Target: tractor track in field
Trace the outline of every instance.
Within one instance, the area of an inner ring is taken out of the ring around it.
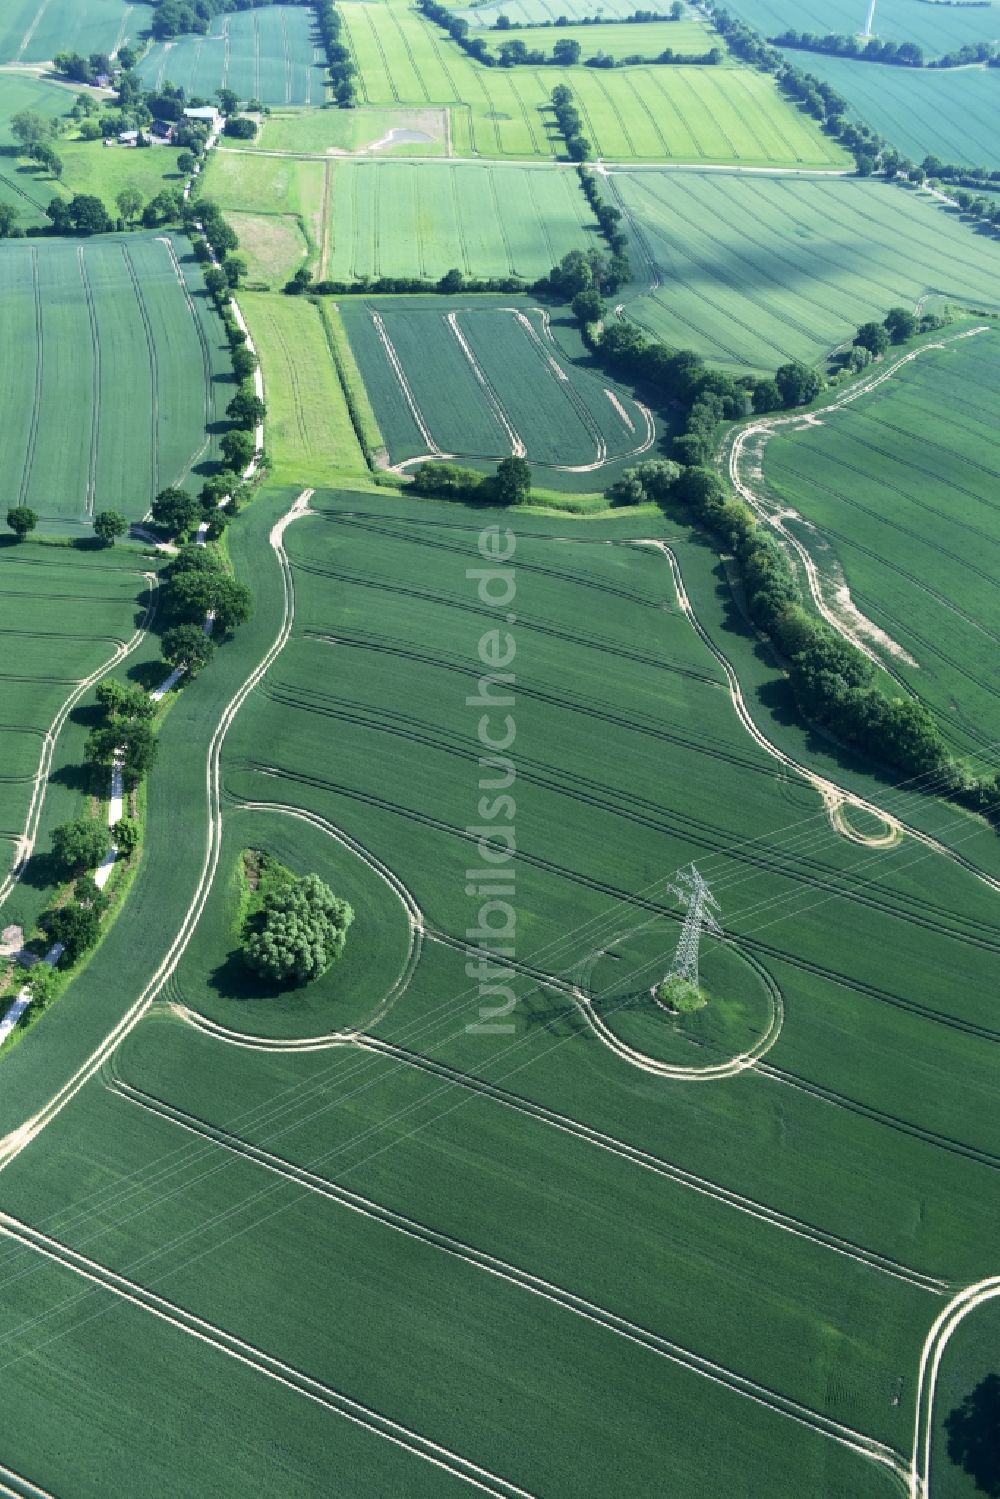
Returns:
[[[37,246],[30,249],[34,303],[36,348],[35,353],[34,396],[19,490],[19,505],[26,503],[34,461],[39,425],[39,415],[42,401],[44,366],[43,320]]]
[[[1000,1032],[931,1007],[861,980],[857,980],[741,931],[735,934],[743,948],[764,959],[775,960],[937,1024],[983,1040],[1000,1043]],[[362,805],[386,811],[428,829],[476,845],[480,840],[465,828],[378,795],[308,773],[250,761],[246,767],[259,775],[343,797]],[[665,919],[677,919],[677,913],[669,906],[640,893],[629,892],[605,880],[567,868],[546,857],[518,849],[518,862],[607,897],[624,909],[637,909]],[[919,928],[926,924],[911,914],[909,922]],[[843,893],[833,889],[822,898],[835,899]],[[776,924],[784,916],[775,916],[764,925]],[[768,902],[769,909],[778,903]]]
[[[159,369],[154,337],[148,309],[134,265],[126,245],[121,243],[121,252],[134,292],[143,327],[148,353],[151,381],[151,493],[155,495],[159,489]]]
[[[221,1025],[184,1005],[173,1004],[170,1009],[187,1024],[209,1036],[242,1049],[304,1053],[349,1046],[365,1054],[384,1058],[397,1065],[424,1072],[442,1083],[441,1094],[455,1087],[482,1097],[639,1168],[778,1229],[842,1255],[874,1271],[891,1276],[933,1294],[947,1294],[950,1282],[910,1267],[855,1242],[690,1171],[648,1151],[478,1075],[457,1069],[445,1061],[366,1033],[348,1040],[327,1035],[293,1040],[252,1036]],[[321,1074],[295,1092],[294,1108],[316,1101],[318,1106],[306,1117],[311,1119],[332,1107]],[[256,1110],[255,1125],[276,1124],[294,1105],[285,1104],[262,1118]],[[296,1114],[296,1127],[304,1121]]]
[[[58,738],[69,715],[86,692],[131,655],[143,641],[154,615],[157,598],[157,583],[155,574],[145,574],[148,584],[148,599],[144,617],[135,633],[126,642],[119,642],[114,653],[91,674],[76,682],[47,729],[38,731],[44,736],[38,768],[33,777],[34,787],[23,831],[16,838],[17,849],[14,866],[0,884],[0,908],[21,878],[33,853],[43,809],[46,789]],[[36,677],[24,679],[34,681]]]
[[[988,873],[956,849],[891,813],[802,765],[772,743],[757,726],[746,705],[736,671],[715,644],[694,613],[686,594],[676,557],[665,542],[650,540],[628,543],[653,546],[664,553],[670,563],[680,601],[696,632],[726,671],[733,703],[745,728],[767,753],[810,783],[820,792],[834,828],[844,836],[869,848],[893,847],[904,835],[955,863],[993,890],[1000,893],[1000,879]],[[844,806],[854,807],[883,822],[889,830],[886,835],[873,836],[859,833],[844,818]]]
[[[764,418],[739,429],[728,446],[727,462],[729,478],[733,487],[762,523],[778,534],[782,541],[796,556],[804,569],[813,605],[824,621],[843,639],[858,650],[877,667],[889,673],[902,686],[906,687],[895,670],[862,636],[875,631],[877,640],[882,633],[866,619],[860,628],[853,628],[843,617],[844,611],[835,609],[826,600],[819,571],[809,549],[786,525],[784,511],[773,511],[748,479],[744,479],[741,466],[747,444],[753,440],[755,466],[763,470],[763,450],[772,437],[785,427],[819,422],[875,390],[925,353],[989,331],[985,324],[928,344],[900,357],[878,372],[850,387],[842,397],[811,414]],[[995,889],[1000,890],[1000,882],[981,874]],[[912,836],[928,837],[908,830]]]
[[[512,422],[493,383],[485,373],[458,322],[458,313],[453,311],[446,314],[446,321],[464,356],[475,379],[483,391],[488,404],[511,445],[511,456],[527,458],[527,448]]]
[[[84,247],[78,246],[78,263],[90,325],[94,367],[94,385],[91,415],[91,432],[87,491],[85,503],[86,515],[93,517],[97,484],[101,402],[101,348],[95,303],[87,269]]]
[[[210,892],[220,855],[222,826],[220,760],[225,738],[242,705],[262,679],[287,642],[294,622],[294,588],[291,571],[282,543],[286,527],[307,512],[312,490],[303,490],[288,511],[273,525],[268,539],[281,571],[283,598],[282,618],[274,641],[223,709],[209,744],[206,759],[207,828],[202,866],[198,883],[176,935],[147,985],[99,1044],[37,1111],[0,1141],[0,1172],[12,1162],[43,1129],[54,1119],[98,1070],[145,1014],[177,966],[188,945]]]
[[[819,861],[808,857],[806,841],[800,849],[736,846],[724,829],[684,813],[666,813],[661,803],[623,792],[615,787],[531,757],[518,756],[518,776],[529,783],[662,834],[683,839],[713,854],[721,854],[762,872],[794,879],[796,883],[865,906],[893,919],[916,922],[924,929],[1000,955],[1000,929],[972,918],[965,919],[960,931],[948,921],[953,913],[917,895],[907,896],[908,906],[874,894],[871,881],[852,886]],[[334,700],[338,706],[319,705],[276,683],[264,684],[262,693],[281,706],[315,714],[416,744],[478,764],[476,749],[457,733],[449,737],[433,724],[348,699]],[[663,736],[698,753],[700,747],[677,736]],[[246,761],[252,768],[260,769],[259,763]],[[744,766],[733,757],[726,762]],[[235,770],[242,762],[229,761]]]
[[[134,1280],[94,1260],[70,1246],[5,1213],[0,1213],[0,1235],[83,1279],[90,1287],[113,1295],[299,1395],[369,1431],[497,1499],[533,1499],[529,1492],[329,1385],[173,1302]],[[64,1306],[94,1292],[89,1290],[60,1304]]]
[[[848,1445],[868,1459],[886,1462],[898,1473],[901,1459],[887,1446],[687,1348],[626,1317],[556,1283],[387,1206],[199,1118],[129,1084],[118,1081],[109,1085],[114,1094],[217,1147],[255,1165],[324,1199],[449,1256],[558,1307],[679,1366],[813,1428],[821,1434]],[[328,1157],[322,1156],[310,1164],[320,1164]],[[267,1196],[279,1190],[277,1186],[269,1188]]]

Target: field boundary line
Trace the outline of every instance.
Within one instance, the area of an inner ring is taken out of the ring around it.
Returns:
[[[287,526],[307,513],[309,501],[314,491],[306,488],[271,529],[268,540],[280,567],[283,595],[283,616],[275,639],[225,707],[208,746],[205,771],[205,788],[208,823],[202,868],[197,887],[168,950],[143,991],[92,1052],[39,1110],[0,1141],[0,1173],[9,1165],[82,1088],[141,1019],[176,968],[189,943],[209,894],[220,855],[222,830],[220,758],[224,740],[243,703],[264,676],[289,639],[294,621],[294,587],[291,570],[283,545],[283,534]]]
[[[908,1480],[909,1499],[930,1499],[934,1402],[940,1366],[949,1341],[966,1317],[980,1306],[1000,1296],[1000,1276],[992,1276],[966,1287],[953,1298],[934,1321],[923,1346],[918,1369],[913,1448]]]
[[[306,1398],[389,1441],[497,1499],[534,1499],[527,1491],[342,1392],[287,1363],[110,1268],[5,1213],[0,1213],[0,1233],[101,1289],[112,1294]]]

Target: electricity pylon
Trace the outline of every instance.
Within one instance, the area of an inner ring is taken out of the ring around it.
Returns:
[[[667,887],[687,909],[672,966],[664,982],[676,979],[682,980],[695,988],[699,988],[699,970],[698,959],[700,938],[703,931],[721,936],[721,929],[713,914],[719,907],[707,884],[692,863],[689,869],[679,875],[676,883]]]

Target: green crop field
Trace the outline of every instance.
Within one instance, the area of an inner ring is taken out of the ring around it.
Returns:
[[[35,878],[29,866],[27,885],[10,887],[11,871],[23,852],[22,838],[44,851],[38,832],[76,813],[79,792],[62,783],[44,784],[54,745],[46,740],[50,731],[57,738],[66,714],[92,674],[123,657],[145,621],[151,598],[150,563],[132,550],[73,550],[30,542],[0,547],[0,637],[2,657],[0,679],[0,928],[12,922],[31,930]]]
[[[146,235],[88,241],[14,242],[0,246],[0,306],[5,348],[19,348],[22,358],[3,360],[0,429],[11,503],[31,504],[47,525],[88,525],[94,512],[117,508],[133,519],[143,516],[160,487],[184,479],[192,468],[215,451],[208,429],[226,404],[218,378],[230,367],[221,328],[209,306],[197,266],[183,241]]]
[[[627,313],[671,345],[695,348],[707,358],[729,366],[771,369],[791,358],[815,362],[868,318],[882,318],[889,307],[935,295],[980,307],[1000,308],[1000,246],[990,237],[972,235],[955,212],[922,195],[875,181],[640,171],[612,174],[609,179],[631,230],[637,292],[625,299]]]
[[[581,21],[589,17],[599,17],[603,20],[626,19],[637,7],[629,0],[569,0],[565,3],[554,4],[552,0],[508,0],[492,0],[492,3],[483,3],[460,9],[458,13],[466,18],[472,27],[492,27],[500,14],[506,14],[515,25],[530,23],[554,23],[558,16],[565,16],[571,21]],[[689,5],[685,19],[688,23],[694,18]],[[656,5],[647,9],[659,9]]]
[[[595,154],[611,161],[653,160],[840,168],[848,163],[842,149],[782,98],[771,78],[747,69],[724,67],[639,67],[605,72],[584,67],[569,69],[489,69],[476,64],[439,29],[397,0],[368,5],[349,0],[339,7],[359,73],[360,96],[367,105],[453,105],[452,138],[455,155],[524,158],[552,156],[560,149],[549,104],[552,88],[569,80]]]
[[[798,53],[788,56],[836,89],[847,100],[855,115],[865,121],[915,162],[935,154],[942,162],[984,166],[1000,170],[1000,149],[996,121],[1000,105],[1000,70],[973,67],[942,71],[856,63],[840,58]],[[913,9],[932,9],[930,5],[913,0]]]
[[[582,195],[575,172],[552,168],[478,164],[352,162],[339,164],[333,169],[332,216],[332,248],[327,273],[335,279],[422,275],[436,280],[453,266],[474,277],[520,276],[532,281],[545,274],[567,252],[596,244],[597,226]]]
[[[878,38],[898,42],[913,41],[922,47],[927,57],[937,56],[968,44],[1000,41],[1000,22],[995,5],[975,6],[942,3],[938,0],[877,0],[871,33]],[[831,33],[862,36],[871,0],[734,0],[727,8],[769,38],[789,29],[823,35]],[[814,54],[802,55],[800,65],[812,69]]]
[[[653,449],[654,433],[651,415],[624,392],[567,362],[550,335],[547,317],[537,309],[445,303],[436,298],[432,305],[401,301],[343,303],[342,315],[393,464],[408,464],[421,457],[448,455],[492,464],[510,453],[522,453],[558,486],[593,490],[610,481],[601,471]]]
[[[311,1492],[461,1494],[472,1480],[496,1496],[662,1494],[664,1470],[691,1499],[890,1499],[909,1464],[921,1345],[955,1287],[992,1270],[1000,1135],[995,1110],[993,970],[1000,941],[994,893],[958,864],[907,839],[876,853],[835,833],[814,790],[779,765],[738,719],[717,650],[731,657],[766,736],[777,677],[726,605],[706,547],[658,513],[573,522],[369,494],[319,492],[285,532],[286,586],[265,539],[294,496],[272,491],[229,528],[232,559],[258,590],[256,617],[170,712],[149,790],[154,813],[184,797],[193,814],[185,840],[154,815],[134,898],[147,923],[119,1014],[151,977],[153,1004],[4,1169],[5,1355],[34,1378],[9,1381],[6,1465],[48,1492],[100,1493],[128,1450],[131,1487],[234,1495]],[[357,909],[344,963],[306,991],[269,997],[248,984],[234,950],[240,850],[251,846],[324,877]],[[11,1056],[0,1111],[4,1129],[117,1014],[111,973],[127,951],[120,922],[80,982]],[[693,858],[715,892],[726,940],[702,939],[717,1020],[686,1035],[650,999],[681,929],[672,883]],[[496,860],[507,815],[481,810],[506,756],[481,759],[483,640],[498,625],[516,644],[512,702],[486,712],[494,733],[515,719],[516,856]],[[205,756],[222,701],[287,630],[287,640],[220,746],[221,837],[208,886],[198,893],[206,827]],[[515,888],[509,998],[499,1003],[476,984],[486,869]],[[142,1401],[118,1398],[124,1373],[142,1364],[160,1403],[145,1439]],[[494,537],[504,540],[512,594],[479,586]],[[985,1354],[956,1341],[953,1399]],[[181,1372],[197,1413],[186,1421],[172,1402]],[[747,1044],[761,1053],[754,1067],[727,1066]],[[685,595],[668,557],[648,541],[668,537]],[[161,963],[186,911],[185,940]],[[683,601],[697,598],[698,635]]]
[[[494,53],[506,42],[522,41],[529,50],[539,49],[548,55],[558,40],[574,40],[580,43],[583,59],[602,53],[619,61],[629,56],[655,57],[668,48],[681,55],[702,54],[714,46],[722,47],[721,39],[708,25],[693,17],[680,22],[631,23],[550,27],[512,27],[503,31],[490,31],[487,38]]]
[[[140,31],[149,25],[150,12],[147,5],[119,0],[5,0],[0,17],[0,63],[36,63],[51,60],[58,51],[75,51],[87,55],[96,52],[111,52],[128,41],[135,42]]]
[[[992,765],[1000,732],[1000,698],[993,669],[1000,635],[1000,620],[994,580],[1000,557],[996,499],[1000,470],[996,454],[994,412],[1000,396],[1000,334],[991,330],[921,353],[873,391],[840,410],[821,414],[821,424],[777,434],[766,446],[764,475],[776,504],[791,507],[816,528],[827,546],[817,555],[840,568],[857,606],[903,649],[884,656],[909,689],[930,703],[957,750],[979,764]]]
[[[232,88],[242,100],[253,98],[270,105],[323,103],[324,96],[323,52],[315,40],[312,11],[303,6],[271,5],[216,17],[206,36],[183,36],[174,41],[155,45],[139,66],[138,73],[149,88],[167,81],[185,88],[190,95],[211,97],[220,86]]]

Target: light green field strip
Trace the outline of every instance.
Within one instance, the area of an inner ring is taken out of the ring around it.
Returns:
[[[666,160],[837,168],[849,164],[843,150],[780,97],[773,80],[745,68],[632,68],[605,73],[592,69],[490,69],[479,66],[422,16],[396,2],[368,6],[347,0],[340,11],[359,72],[359,94],[367,104],[385,106],[463,105],[452,121],[455,154],[520,158],[555,155],[562,147],[554,133],[549,101],[552,88],[561,80],[570,83],[596,155],[609,160]]]
[[[137,69],[147,87],[159,87],[165,80],[184,88],[188,94],[212,97],[219,87],[231,87],[243,101],[254,97],[269,105],[297,105],[320,104],[324,101],[323,53],[314,39],[314,20],[310,9],[304,6],[270,5],[215,17],[206,36],[183,36],[169,43],[155,45]]]
[[[0,281],[7,290],[0,307],[4,331],[26,351],[27,368],[9,369],[4,431],[8,431],[19,499],[33,506],[45,522],[86,522],[98,509],[115,508],[135,520],[145,514],[157,489],[180,480],[213,448],[208,429],[217,413],[216,377],[229,372],[228,354],[186,242],[165,236],[138,235],[82,241],[9,242],[0,249]]]
[[[555,43],[562,40],[572,40],[580,43],[582,60],[600,53],[618,60],[635,55],[655,57],[669,48],[679,55],[700,55],[715,46],[724,51],[722,39],[704,22],[692,16],[684,21],[622,24],[574,25],[555,27],[512,27],[504,31],[490,30],[484,34],[491,50],[498,55],[500,47],[509,42],[520,41],[530,50],[538,49],[550,56]],[[474,31],[479,32],[474,19],[470,17]]]
[[[973,236],[953,213],[921,194],[873,181],[724,174],[634,172],[613,174],[608,180],[632,232],[632,258],[640,293],[624,296],[626,313],[672,346],[693,347],[712,362],[769,370],[791,358],[815,362],[866,320],[883,318],[890,305],[913,304],[931,294],[978,306],[997,306],[1000,247],[989,237]]]
[[[278,481],[336,483],[346,475],[367,475],[367,465],[355,432],[319,310],[305,299],[249,293],[240,298],[261,360],[267,402],[266,447],[272,466],[272,476]]]
[[[454,265],[471,277],[519,276],[529,281],[540,277],[570,250],[589,248],[596,229],[574,173],[512,166],[339,162],[333,169],[332,231],[333,247],[327,274],[334,279],[423,275],[436,280]]]
[[[878,131],[902,152],[918,163],[931,153],[944,162],[1000,169],[1000,145],[996,124],[1000,103],[1000,69],[964,68],[953,70],[918,70],[887,65],[863,64],[817,54],[790,53],[789,58],[835,88],[848,102],[854,114]],[[998,10],[967,12],[990,17],[1000,39]],[[913,0],[912,10],[931,11],[944,8]],[[949,8],[948,15],[964,14]]]

